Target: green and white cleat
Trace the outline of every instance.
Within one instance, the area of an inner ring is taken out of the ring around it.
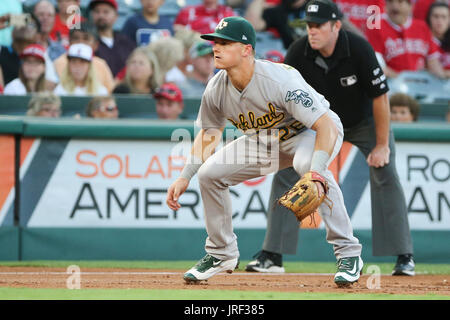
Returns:
[[[340,258],[337,263],[338,269],[336,275],[335,273],[334,281],[338,287],[348,287],[353,283],[358,281],[362,272],[363,266],[363,260],[359,256],[355,257]]]
[[[201,281],[205,281],[216,274],[223,272],[231,273],[238,267],[239,263],[239,259],[235,258],[228,260],[221,260],[210,255],[206,254],[195,266],[190,269],[184,274],[183,279],[188,283],[197,283]]]

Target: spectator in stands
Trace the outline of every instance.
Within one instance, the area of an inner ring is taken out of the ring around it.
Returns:
[[[335,0],[334,2],[338,5],[339,9],[343,12],[344,15],[364,36],[368,28],[376,28],[376,26],[371,26],[377,21],[373,20],[381,18],[380,16],[376,17],[375,14],[383,14],[385,11],[385,0]],[[376,6],[378,11],[368,10],[370,6]]]
[[[60,84],[55,88],[54,93],[60,95],[77,95],[81,96],[92,95],[108,95],[108,91],[101,83],[98,79],[92,63],[93,55],[93,51],[91,47],[82,43],[78,43],[70,46],[67,54],[68,60],[68,64],[62,74]]]
[[[178,85],[185,96],[194,97],[201,97],[206,88],[208,82],[214,75],[215,70],[213,49],[211,43],[203,40],[194,44],[189,51],[192,61],[193,70],[186,74],[186,80],[182,82],[178,83]]]
[[[437,0],[414,0],[413,3],[413,11],[412,15],[414,19],[418,19],[423,21],[425,22],[426,20],[427,14],[431,5],[435,2],[441,2]],[[447,0],[442,0],[445,1]]]
[[[163,83],[167,73],[181,61],[184,59],[183,49],[183,45],[181,41],[172,37],[166,37],[157,40],[148,45],[149,46],[144,47],[146,51],[154,53],[157,59],[159,67],[159,74],[157,79],[159,87]]]
[[[25,95],[28,93],[43,91],[46,89],[45,76],[45,50],[40,44],[32,44],[25,48],[20,55],[21,63],[19,71],[19,77],[13,80],[6,85],[4,89],[4,95]]]
[[[175,20],[174,25],[175,31],[181,28],[187,28],[198,32],[202,34],[210,33],[214,32],[216,26],[223,18],[237,15],[230,7],[224,5],[220,5],[217,0],[203,0],[202,4],[198,5],[184,7],[179,12]]]
[[[95,97],[89,102],[87,107],[86,112],[87,117],[99,119],[118,119],[119,115],[119,111],[115,100],[113,96],[108,96],[104,97]]]
[[[408,95],[401,93],[397,93],[392,95],[389,100],[390,104],[391,116],[391,121],[396,122],[413,122],[417,121],[419,115],[420,109],[419,103],[413,98]]]
[[[178,84],[184,96],[197,97],[201,97],[209,80],[214,74],[215,68],[213,50],[212,43],[205,41],[201,41],[194,44],[189,51],[192,61],[193,71],[186,73],[186,80]]]
[[[275,29],[277,34],[282,40],[284,48],[287,49],[294,39],[294,32],[289,23],[290,17],[294,16],[301,19],[304,15],[304,12],[307,0],[285,0],[277,1],[257,0],[253,0],[246,12],[246,17],[254,27],[256,31],[263,31],[269,29]]]
[[[80,0],[56,0],[58,9],[58,13],[55,17],[55,22],[52,30],[50,36],[52,40],[60,42],[66,49],[70,45],[69,36],[70,30],[76,29],[79,25],[84,19],[81,15],[80,4]]]
[[[8,22],[11,14],[22,14],[23,10],[21,0],[2,0],[0,7],[0,46],[11,46],[12,42],[12,34],[13,26],[10,26]]]
[[[28,109],[26,114],[27,116],[48,117],[58,118],[61,114],[61,100],[58,96],[53,93],[49,92],[41,92],[34,95],[33,96],[28,104]]]
[[[110,68],[114,77],[125,67],[127,58],[136,46],[134,42],[121,33],[113,31],[113,27],[118,17],[118,6],[116,0],[90,0],[89,9],[93,22],[96,26],[97,32],[99,38],[98,42],[98,46],[95,51],[95,55],[105,60]]]
[[[426,18],[426,21],[433,35],[433,39],[439,47],[441,55],[440,60],[442,65],[444,69],[449,70],[450,68],[450,12],[448,4],[440,2],[436,2],[431,5]]]
[[[71,45],[81,43],[89,45],[94,52],[97,46],[96,31],[92,24],[86,22],[80,23],[80,28],[70,30],[69,39]],[[106,61],[101,58],[94,56],[92,59],[92,64],[98,78],[102,85],[107,88],[110,93],[115,86],[115,82],[111,71]],[[57,73],[61,77],[63,72],[66,68],[68,61],[67,54],[64,54],[54,61],[54,65]]]
[[[38,39],[38,35],[40,31],[38,20],[32,16],[31,21],[26,25],[22,27],[15,27],[13,30],[13,44],[9,47],[4,47],[0,48],[0,68],[4,77],[4,85],[19,77],[20,61],[20,54],[26,46],[36,43]],[[45,56],[46,64],[46,84],[48,90],[52,90],[58,81],[58,76],[57,76],[50,58],[46,51]]]
[[[449,124],[450,122],[450,100],[449,103],[449,107],[446,115],[446,119]]]
[[[177,63],[177,65],[168,71],[165,78],[165,82],[183,82],[186,78],[186,74],[192,70],[192,63],[191,58],[189,52],[190,48],[197,42],[202,40],[200,37],[200,33],[187,29],[179,29],[175,34],[174,38],[179,40],[182,42],[184,49],[184,59]]]
[[[11,81],[18,78],[20,66],[20,55],[25,48],[30,45],[36,42],[37,32],[37,26],[33,24],[26,25],[28,26],[13,29],[13,44],[9,47],[4,46],[0,47],[0,66],[2,70],[4,81],[4,85],[8,84]]]
[[[411,18],[411,0],[386,0],[386,10],[387,16],[383,16],[381,22],[380,29],[371,29],[367,31],[368,39],[376,52],[387,77],[395,78],[401,71],[413,71],[425,69],[439,78],[448,78],[450,74],[444,70],[439,60],[439,49],[432,39],[432,35],[425,22]]]
[[[141,0],[142,12],[136,14],[127,19],[122,29],[122,33],[127,36],[139,46],[146,45],[162,37],[173,36],[173,17],[166,15],[161,15],[157,12],[165,0]]]
[[[112,92],[122,94],[152,94],[159,85],[158,79],[160,78],[159,73],[159,66],[158,61],[155,55],[142,47],[138,47],[132,52],[127,61],[126,70],[126,74],[124,82],[118,85]]]
[[[50,38],[50,34],[53,28],[55,21],[56,9],[50,1],[46,0],[41,0],[34,5],[33,12],[40,24],[39,32],[37,38],[37,42],[45,48],[46,48],[48,55],[52,61],[56,59],[66,51],[64,47],[61,43],[54,41]]]
[[[183,102],[183,95],[180,89],[173,83],[165,83],[159,88],[155,91],[154,96],[156,100],[156,111],[159,119],[172,120],[178,119],[183,110],[184,105]]]

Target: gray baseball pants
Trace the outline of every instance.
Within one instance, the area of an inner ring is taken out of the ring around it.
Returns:
[[[278,145],[278,139],[257,139],[253,137],[243,136],[226,145],[208,158],[198,171],[198,177],[204,208],[205,223],[208,236],[205,245],[206,252],[219,259],[224,260],[239,257],[237,238],[233,231],[232,222],[232,211],[229,187],[236,185],[246,180],[262,176],[293,166],[298,174],[302,175],[309,170],[315,142],[315,134],[313,130],[308,129]],[[337,259],[354,256],[359,256],[362,248],[358,240],[353,235],[352,226],[345,207],[342,193],[331,172],[328,169],[324,175],[330,186],[328,197],[333,203],[332,211],[324,202],[319,208],[319,213],[324,221],[327,233],[326,239],[333,247]],[[330,116],[334,119],[340,130],[340,134],[329,162],[330,164],[341,148],[343,136],[342,125],[338,117],[330,110]],[[298,231],[298,222],[294,221],[296,226]]]
[[[395,144],[394,137],[391,130],[389,139],[390,155],[389,164],[381,168],[370,167],[370,181],[372,216],[372,239],[374,256],[394,256],[402,254],[413,254],[413,248],[407,215],[406,203],[403,191],[399,181],[395,164]],[[296,254],[299,230],[297,221],[294,215],[286,209],[276,204],[276,200],[288,189],[298,181],[299,177],[293,168],[287,168],[277,173],[274,177],[272,184],[272,189],[269,201],[267,228],[262,250],[284,254]],[[372,119],[365,121],[350,129],[344,129],[344,140],[354,144],[367,157],[376,144],[374,123]]]

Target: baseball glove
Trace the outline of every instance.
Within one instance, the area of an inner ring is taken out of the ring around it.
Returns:
[[[327,197],[329,188],[328,183],[325,178],[315,171],[309,171],[289,190],[278,200],[279,204],[291,210],[300,222],[307,217],[315,212],[320,205]],[[324,189],[324,193],[320,197],[318,188],[315,182],[321,183]],[[330,204],[326,204],[331,208]]]

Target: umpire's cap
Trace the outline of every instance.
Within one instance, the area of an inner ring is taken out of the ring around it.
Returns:
[[[342,12],[339,9],[335,3],[329,0],[312,0],[307,3],[305,21],[308,22],[318,23],[321,24],[331,20],[340,20],[343,16]]]
[[[241,17],[233,16],[222,19],[217,26],[214,33],[200,35],[202,39],[209,40],[214,40],[214,38],[219,38],[251,45],[255,49],[256,35],[255,30],[251,24],[245,19]]]

